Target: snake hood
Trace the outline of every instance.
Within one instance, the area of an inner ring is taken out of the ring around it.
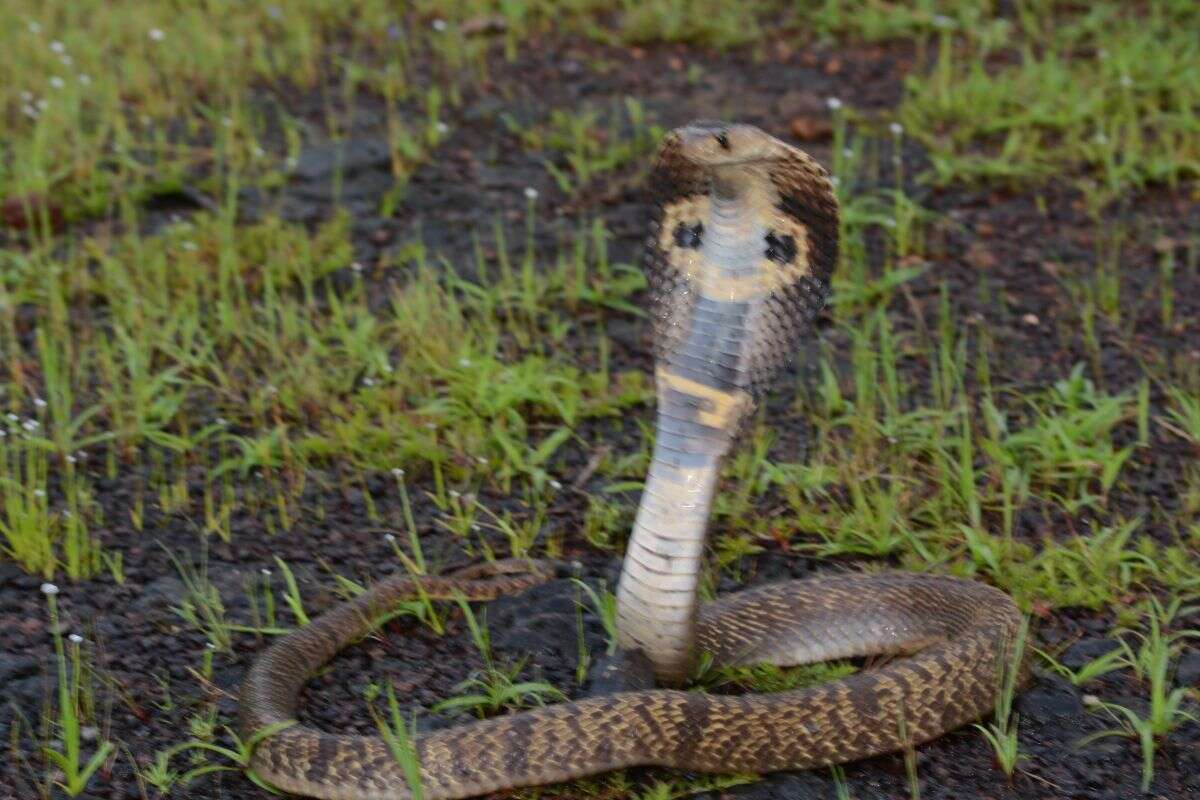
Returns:
[[[643,262],[650,283],[658,401],[656,448],[627,553],[618,594],[618,627],[622,646],[645,653],[661,682],[682,683],[694,661],[698,582],[708,516],[721,463],[761,396],[787,366],[824,303],[837,255],[838,211],[836,196],[826,171],[808,155],[753,126],[701,120],[670,132],[660,147],[650,179],[654,213]]]
[[[833,186],[825,170],[812,157],[750,125],[700,121],[669,132],[661,146],[650,179],[654,214],[642,264],[650,282],[661,405],[664,374],[693,381],[740,398],[735,404],[743,418],[788,363],[824,303],[838,253],[838,208]],[[710,419],[730,437],[738,426],[723,419]]]

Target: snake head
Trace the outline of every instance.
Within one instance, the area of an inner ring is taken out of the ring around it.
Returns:
[[[748,164],[773,160],[779,156],[778,141],[753,125],[709,120],[696,120],[677,130],[681,146],[681,155],[700,166],[710,168]]]

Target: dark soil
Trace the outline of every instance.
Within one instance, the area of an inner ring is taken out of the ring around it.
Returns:
[[[463,107],[452,112],[450,137],[413,177],[394,216],[378,217],[379,199],[394,186],[384,152],[382,108],[364,101],[348,143],[311,142],[287,187],[277,194],[246,193],[242,211],[247,218],[277,207],[287,218],[313,224],[333,214],[335,200],[353,213],[356,256],[380,287],[404,280],[401,269],[376,267],[405,242],[419,239],[454,263],[469,263],[475,233],[490,243],[492,221],[524,218],[527,186],[537,190],[538,229],[547,242],[577,219],[602,213],[611,232],[614,261],[634,262],[647,218],[636,166],[598,180],[571,199],[557,191],[538,154],[525,152],[499,119],[502,111],[525,123],[544,119],[551,108],[593,103],[603,109],[627,94],[641,99],[653,120],[667,129],[695,117],[739,118],[786,137],[794,130],[819,137],[802,145],[828,164],[826,96],[870,112],[895,105],[912,55],[905,46],[794,50],[768,47],[761,59],[667,47],[617,51],[571,40],[529,43],[515,64],[498,63],[490,85],[469,90]],[[215,654],[211,682],[196,679],[207,640],[174,613],[184,587],[166,551],[208,570],[233,622],[251,624],[246,589],[278,555],[296,570],[310,614],[336,601],[330,571],[368,582],[400,568],[381,533],[400,528],[401,511],[382,477],[375,498],[383,522],[370,520],[356,491],[312,488],[301,505],[308,510],[289,532],[272,535],[249,513],[235,519],[232,543],[210,542],[204,554],[191,514],[160,515],[148,504],[144,532],[127,525],[141,477],[128,473],[113,482],[94,476],[108,524],[104,543],[123,552],[126,578],[119,586],[107,576],[64,587],[59,598],[64,630],[84,634],[92,653],[104,736],[121,742],[121,758],[93,782],[92,798],[153,798],[131,771],[130,757],[145,765],[155,752],[187,738],[188,720],[211,700],[231,723],[239,681],[264,640],[235,633],[232,652]],[[1149,188],[1109,211],[1107,224],[1129,230],[1120,265],[1127,306],[1122,324],[1100,324],[1100,358],[1092,358],[1080,336],[1075,302],[1062,277],[1091,268],[1099,232],[1077,196],[1053,187],[1034,191],[940,190],[914,185],[912,194],[942,215],[928,247],[932,269],[906,289],[893,317],[899,329],[936,328],[940,283],[948,283],[954,313],[976,320],[991,333],[995,383],[1033,388],[1061,378],[1083,360],[1099,383],[1113,391],[1132,386],[1164,359],[1200,361],[1200,274],[1180,269],[1174,274],[1177,325],[1164,330],[1153,303],[1140,300],[1159,280],[1158,260],[1165,246],[1183,251],[1200,215],[1200,203],[1183,189]],[[1135,741],[1111,737],[1078,749],[1079,738],[1112,725],[1103,715],[1087,711],[1079,690],[1059,678],[1042,675],[1019,700],[1021,746],[1028,758],[1011,784],[999,771],[981,734],[967,727],[917,750],[921,798],[1122,799],[1140,796],[1141,756]],[[370,681],[391,681],[410,711],[446,697],[481,664],[459,611],[448,608],[449,632],[441,637],[414,621],[401,621],[343,654],[307,688],[302,704],[304,721],[335,731],[373,732],[362,693]],[[0,564],[0,733],[13,754],[0,766],[0,797],[33,798],[43,767],[31,747],[53,686],[52,645],[40,580]],[[587,612],[579,620],[575,585],[560,579],[521,596],[492,603],[485,613],[501,662],[524,662],[522,677],[545,679],[576,698],[594,689],[576,681],[581,647],[598,659],[604,647],[600,622]],[[1148,535],[1170,537],[1160,520],[1179,510],[1178,474],[1197,454],[1157,429],[1155,447],[1143,452],[1113,502],[1123,517],[1153,508]],[[1076,665],[1108,649],[1112,615],[1061,611],[1037,620],[1035,643]],[[1152,797],[1176,800],[1200,796],[1200,726],[1188,723],[1160,745]],[[565,557],[580,561],[583,576],[611,581],[619,564],[615,555],[594,550],[576,533],[587,501],[578,492],[562,491],[550,523],[565,534]],[[851,795],[860,800],[908,798],[903,758],[892,755],[846,766]],[[815,799],[835,796],[827,771],[777,777],[708,797]],[[265,799],[270,796],[233,771],[207,776],[173,792],[176,797]],[[748,583],[839,568],[779,551],[749,559]],[[469,561],[434,523],[435,508],[416,500],[425,551],[446,568]],[[613,320],[614,360],[648,367],[638,322]],[[1135,708],[1145,706],[1145,690],[1124,672],[1099,679],[1092,692]],[[595,424],[584,433],[591,444],[621,447],[633,429],[628,422]],[[319,129],[325,108],[295,92],[279,91],[293,113]],[[577,448],[555,466],[565,484],[581,474],[587,453]],[[1195,683],[1200,674],[1200,651],[1190,650],[1181,661],[1177,680]],[[186,199],[163,202],[164,213],[189,213],[197,204]],[[906,174],[917,174],[922,154],[905,149]],[[331,176],[340,162],[342,192],[334,199]],[[438,715],[425,715],[422,726],[446,724]]]

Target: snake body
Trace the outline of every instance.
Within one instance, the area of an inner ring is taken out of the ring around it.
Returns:
[[[1008,596],[983,584],[926,574],[846,574],[757,587],[700,606],[696,597],[707,522],[720,465],[762,394],[788,362],[824,302],[837,253],[838,212],[835,194],[824,170],[806,154],[751,126],[699,121],[666,135],[650,178],[656,207],[644,261],[651,285],[657,359],[658,418],[655,449],[618,586],[618,644],[647,656],[661,685],[679,685],[704,652],[717,664],[796,664],[859,656],[895,655],[885,666],[817,687],[764,695],[717,696],[669,688],[616,693],[478,721],[420,735],[413,742],[425,799],[468,797],[496,790],[553,783],[640,764],[725,773],[799,769],[865,758],[925,742],[992,710],[1021,616]],[[402,576],[387,580],[272,644],[250,669],[242,687],[240,724],[244,734],[292,722],[259,742],[250,762],[256,776],[285,791],[320,798],[395,799],[412,797],[404,772],[381,738],[326,734],[295,722],[298,695],[308,677],[398,601],[418,596],[484,599],[521,590],[548,577],[541,565],[503,562],[483,570],[441,578]]]

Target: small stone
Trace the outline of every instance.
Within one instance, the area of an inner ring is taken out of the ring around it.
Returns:
[[[1200,686],[1200,651],[1192,651],[1184,654],[1178,661],[1175,674],[1175,683],[1176,687]]]
[[[360,139],[354,140],[326,142],[305,147],[299,155],[292,173],[302,181],[313,181],[329,178],[340,171],[343,176],[374,170],[384,170],[390,168],[390,153],[386,142],[381,139]]]
[[[1178,243],[1173,238],[1166,236],[1159,236],[1153,243],[1153,249],[1160,254],[1172,252],[1176,248]]]
[[[38,673],[38,660],[30,656],[22,656],[5,653],[0,653],[0,684],[9,685],[18,679],[34,676]]]
[[[1070,717],[1082,715],[1084,708],[1078,690],[1069,682],[1059,677],[1048,677],[1041,680],[1032,688],[1020,695],[1016,703],[1017,712],[1024,718],[1046,720],[1051,718]]]
[[[789,130],[794,137],[802,141],[818,141],[828,139],[832,134],[832,126],[829,120],[824,117],[804,115],[793,117],[789,124]]]
[[[654,688],[654,678],[652,666],[647,658],[639,651],[629,651],[619,650],[616,654],[600,656],[593,664],[589,672],[589,678],[586,696],[595,697],[618,692],[646,690]]]
[[[820,115],[825,113],[825,103],[821,96],[814,91],[801,89],[792,89],[782,95],[775,103],[776,113],[781,119],[791,119],[795,117]]]
[[[997,265],[998,261],[995,255],[991,250],[981,243],[975,242],[970,245],[967,250],[964,257],[965,261],[970,265],[978,269],[989,269],[993,268]]]
[[[1112,639],[1102,638],[1087,638],[1077,642],[1065,650],[1059,660],[1062,665],[1073,670],[1078,670],[1087,664],[1119,647],[1120,643]]]
[[[1040,324],[1040,320],[1038,316],[1032,313],[1027,313],[1022,316],[1022,321],[1029,326],[1037,326]]]

